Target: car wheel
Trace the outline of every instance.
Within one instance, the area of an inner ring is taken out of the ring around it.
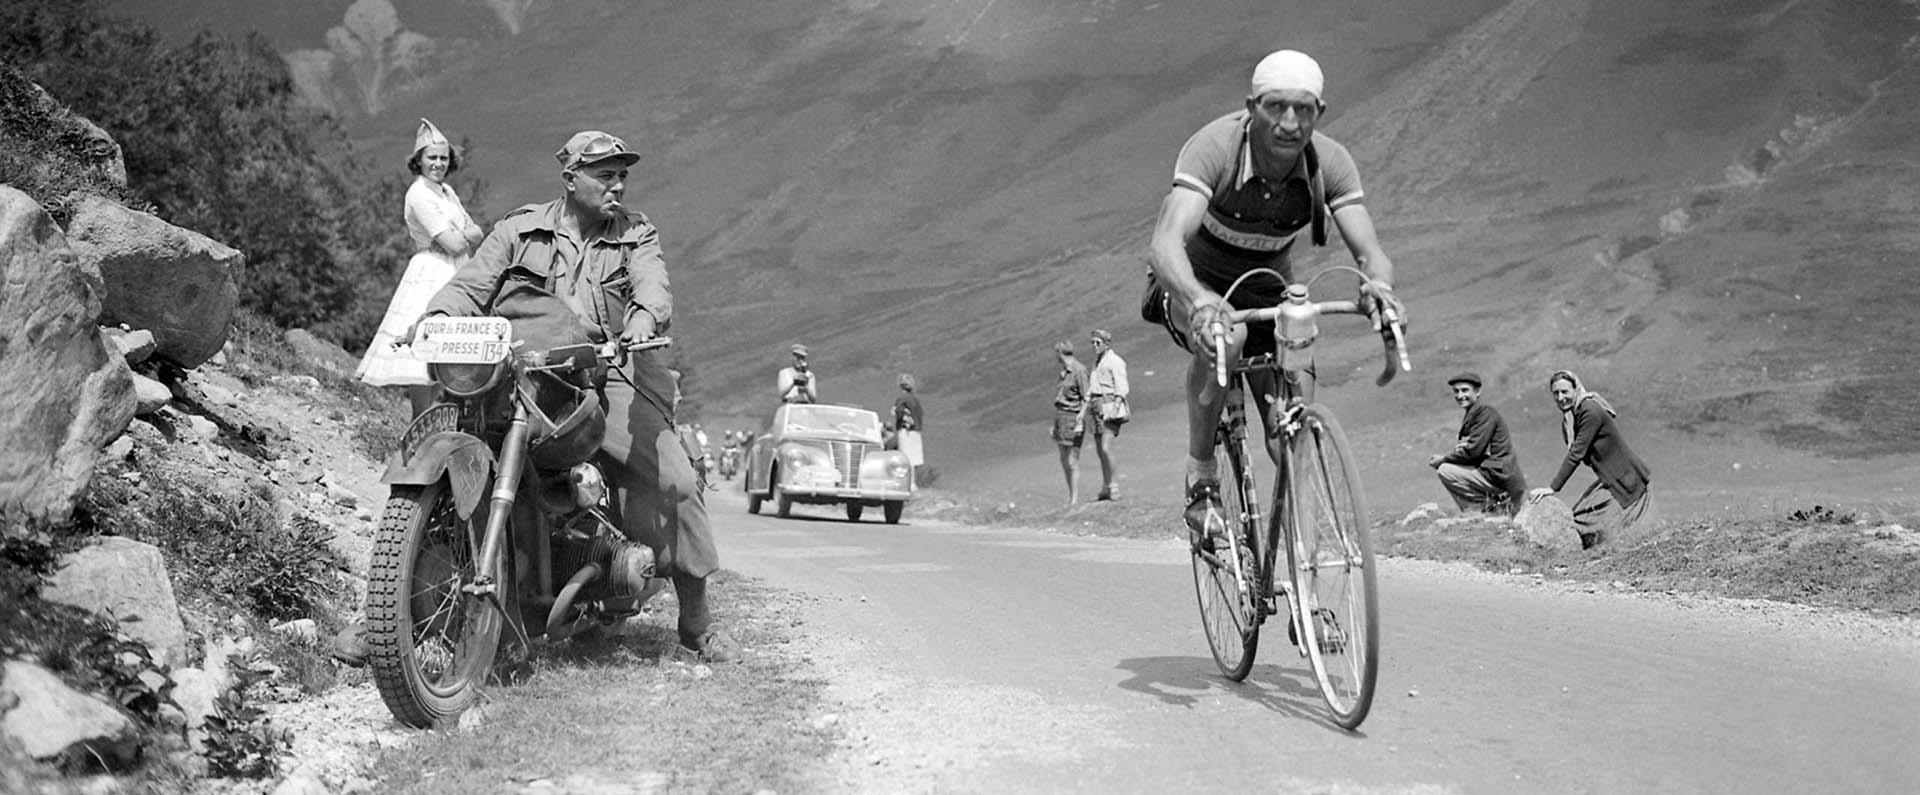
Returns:
[[[847,519],[851,522],[860,522],[864,509],[864,504],[856,502],[850,502],[845,505]]]
[[[898,524],[903,514],[905,503],[903,500],[893,500],[887,501],[883,504],[883,513],[886,523],[891,524]]]
[[[774,488],[776,499],[776,512],[779,517],[784,518],[790,517],[793,502],[792,497],[777,485]]]

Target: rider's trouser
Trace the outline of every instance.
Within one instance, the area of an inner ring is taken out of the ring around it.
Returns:
[[[602,451],[616,464],[608,475],[622,487],[625,497],[621,507],[623,531],[633,540],[653,548],[660,571],[675,577],[678,591],[680,578],[704,578],[720,566],[699,479],[675,430],[672,414],[673,381],[657,351],[637,354],[621,374],[612,374],[605,387],[608,424]]]

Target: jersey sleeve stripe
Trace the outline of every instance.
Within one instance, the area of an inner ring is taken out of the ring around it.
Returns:
[[[1213,196],[1213,191],[1210,185],[1191,175],[1183,173],[1176,173],[1173,182],[1174,187],[1184,187],[1198,192],[1205,198],[1211,200]]]

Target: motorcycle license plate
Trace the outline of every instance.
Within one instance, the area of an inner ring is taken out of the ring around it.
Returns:
[[[507,359],[511,346],[511,323],[507,318],[489,317],[434,317],[420,320],[412,346],[414,359],[430,363],[455,364],[493,364]]]
[[[411,423],[400,440],[399,447],[403,461],[410,461],[414,456],[425,439],[437,432],[456,430],[459,413],[458,405],[446,403],[439,403],[430,408]]]

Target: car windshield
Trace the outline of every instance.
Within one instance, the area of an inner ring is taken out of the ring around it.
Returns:
[[[793,405],[788,407],[784,432],[788,434],[816,434],[850,436],[866,442],[879,443],[882,439],[878,415],[869,410],[838,406],[818,405]]]

